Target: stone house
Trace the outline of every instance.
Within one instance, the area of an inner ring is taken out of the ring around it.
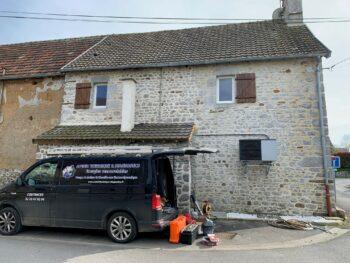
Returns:
[[[156,32],[105,36],[90,48],[63,66],[59,71],[63,78],[64,92],[59,124],[38,136],[33,136],[33,141],[37,147],[37,159],[55,155],[88,154],[114,154],[158,148],[191,146],[215,148],[219,150],[217,154],[198,156],[176,157],[173,163],[175,172],[179,204],[182,209],[189,209],[190,193],[194,191],[199,201],[209,200],[216,211],[234,211],[252,213],[295,214],[309,215],[326,214],[328,209],[334,208],[334,194],[328,178],[330,174],[330,144],[328,136],[322,79],[322,57],[330,57],[330,52],[310,31],[302,22],[301,0],[298,5],[290,5],[290,1],[283,1],[284,6],[274,13],[276,20]],[[267,163],[258,161],[246,162],[240,160],[240,140],[253,140],[275,139],[278,146],[277,160]],[[325,184],[331,193],[330,202],[326,202]]]
[[[63,66],[72,60],[97,42],[103,38],[101,37],[84,38],[22,43],[18,44],[0,45],[0,166],[0,186],[17,175],[23,170],[33,163],[36,159],[37,146],[32,143],[32,139],[44,132],[56,126],[60,120],[61,107],[63,95],[64,76],[59,70]]]

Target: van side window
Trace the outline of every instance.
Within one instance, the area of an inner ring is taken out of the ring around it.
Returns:
[[[92,185],[90,184],[99,185],[103,184],[124,185],[130,185],[145,184],[145,178],[147,174],[147,163],[145,160],[115,159],[107,159],[105,160],[98,159],[94,160],[64,161],[62,169],[62,176],[60,179],[60,185]]]
[[[32,170],[25,176],[24,181],[27,185],[31,186],[40,185],[46,185],[51,184],[54,182],[55,172],[56,174],[57,163],[43,163],[36,167]]]

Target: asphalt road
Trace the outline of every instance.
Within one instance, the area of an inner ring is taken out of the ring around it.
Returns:
[[[120,245],[112,243],[106,237],[104,233],[97,232],[75,233],[75,237],[79,237],[73,240],[67,236],[71,235],[70,231],[44,230],[37,231],[29,229],[22,234],[12,237],[4,237],[0,236],[0,262],[13,263],[25,262],[28,263],[59,263],[66,262],[70,263],[123,262],[140,262],[144,263],[171,262],[196,262],[200,263],[211,262],[238,262],[255,263],[282,262],[291,263],[316,262],[320,263],[327,262],[350,262],[350,250],[349,246],[350,238],[350,233],[344,235],[328,242],[296,248],[265,250],[233,251],[210,251],[210,248],[196,251],[177,251],[177,246],[171,245],[175,249],[147,249],[132,245]]]
[[[344,179],[336,178],[336,190],[337,194],[336,196],[337,202],[337,206],[343,209],[348,212],[350,212],[350,179]]]

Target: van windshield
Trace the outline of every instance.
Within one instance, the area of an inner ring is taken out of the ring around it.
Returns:
[[[170,161],[167,157],[163,157],[165,158],[159,158],[155,160],[155,168],[157,184],[157,193],[161,196],[164,206],[168,206],[175,207],[176,205],[176,188],[174,182],[174,177]]]

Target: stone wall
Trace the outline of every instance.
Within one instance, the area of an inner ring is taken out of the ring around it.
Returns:
[[[66,77],[65,95],[62,110],[61,124],[69,125],[84,124],[115,124],[121,121],[121,104],[122,97],[121,78],[134,78],[137,82],[136,122],[195,122],[196,131],[192,139],[192,145],[218,148],[220,153],[213,155],[191,157],[192,187],[200,201],[209,200],[214,204],[214,210],[227,211],[309,215],[326,213],[323,174],[319,116],[316,83],[316,59],[295,59],[290,60],[255,62],[189,67],[177,67],[154,69],[108,71],[96,73],[69,73]],[[240,73],[256,73],[257,99],[256,103],[228,104],[216,104],[216,84],[218,76],[236,75]],[[245,166],[239,160],[238,143],[240,139],[262,139],[267,137],[277,140],[279,148],[278,160],[269,167],[256,163]],[[86,81],[97,82],[108,81],[108,102],[107,109],[74,110],[75,83]]]
[[[318,214],[324,214],[326,210],[324,188],[321,165],[321,163],[311,163],[307,164],[303,163],[303,156],[297,157],[293,157],[284,150],[280,150],[289,146],[280,145],[280,149],[277,162],[273,162],[271,165],[258,162],[252,162],[245,164],[239,160],[239,139],[255,138],[264,139],[263,136],[255,135],[244,136],[232,134],[218,137],[210,136],[194,136],[192,145],[196,146],[207,147],[216,147],[221,151],[217,154],[206,155],[191,157],[192,171],[193,176],[192,181],[192,188],[195,192],[198,200],[202,201],[207,200],[211,202],[216,211],[237,211],[247,213],[270,214],[301,214],[305,215]]]
[[[22,172],[22,170],[18,169],[0,169],[0,187],[1,187],[15,180]]]

